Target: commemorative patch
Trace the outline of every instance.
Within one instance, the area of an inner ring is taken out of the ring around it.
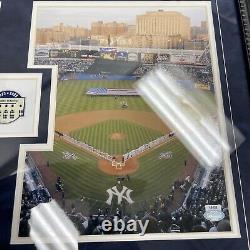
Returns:
[[[18,119],[19,118],[24,116],[25,102],[25,97],[23,97],[18,93],[14,91],[8,90],[4,91],[0,91],[0,124],[6,124],[11,123]]]

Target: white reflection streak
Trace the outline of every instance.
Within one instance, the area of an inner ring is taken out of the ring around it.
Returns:
[[[30,226],[30,234],[38,250],[43,250],[59,249],[62,250],[74,250],[78,249],[77,238],[77,232],[73,224],[60,207],[56,203],[55,201],[51,201],[53,202],[39,204],[38,206],[31,209],[31,218],[29,222]],[[50,244],[50,248],[48,245],[45,244]]]
[[[230,149],[229,144],[224,141],[226,140],[223,140],[219,134],[216,129],[213,125],[208,123],[209,122],[203,119],[200,120],[202,121],[200,121],[202,125],[213,137],[217,142],[219,144],[223,147],[224,150],[229,151],[230,151]]]
[[[166,76],[157,70],[155,79],[152,74],[139,82],[137,86],[142,95],[148,103],[160,116],[169,126],[169,122],[181,136],[182,141],[184,141],[193,154],[198,155],[198,160],[202,160],[202,162],[211,167],[215,167],[216,162],[221,162],[221,157],[220,150],[209,142],[212,140],[217,142],[217,146],[222,147],[226,150],[230,150],[228,144],[224,142],[217,132],[216,127],[211,124],[207,124],[208,122],[195,106],[190,103],[188,99],[183,99],[182,102],[188,104],[192,111],[196,113],[199,117],[198,121],[188,117],[180,106],[180,102],[181,96],[178,89],[174,86],[176,81]],[[152,81],[160,80],[159,84]],[[195,122],[199,127],[195,126]],[[158,87],[155,87],[156,83]],[[208,135],[203,134],[204,132]]]
[[[169,119],[173,126],[179,133],[183,135],[188,142],[195,150],[205,162],[209,165],[213,165],[211,160],[204,153],[201,148],[202,147],[199,148],[194,141],[194,138],[190,138],[192,137],[185,133],[187,132],[183,129],[184,126],[184,128],[188,125],[186,124],[181,126],[180,124],[180,120],[177,120],[172,114],[172,113],[167,111],[167,107],[171,109],[171,106],[169,104],[162,100],[162,97],[158,96],[153,93],[152,94],[149,92],[153,92],[155,91],[139,84],[139,88],[144,95],[149,101],[150,99],[150,105],[155,111],[159,112],[163,120],[166,121],[166,117],[168,118],[167,123]],[[175,114],[177,109],[176,108],[174,112]]]
[[[58,247],[58,249],[63,250],[68,250],[61,241],[63,239],[58,239],[60,238],[56,235],[55,231],[50,224],[46,222],[46,218],[38,211],[37,210],[33,210],[33,217],[34,215],[36,219],[36,223],[38,223],[39,227],[42,228],[47,231],[50,236],[50,239],[45,239],[43,240],[46,242],[48,240],[48,243],[56,243]],[[43,235],[36,232],[40,230],[35,230],[35,234],[36,238],[33,238],[33,239],[36,244],[36,240],[42,241],[40,240],[43,236]],[[33,236],[34,234],[34,227],[31,226],[31,233],[33,229]],[[32,233],[31,234],[32,236]]]
[[[49,207],[45,206],[45,209],[48,214],[53,218],[53,222],[63,231],[64,235],[65,233],[64,237],[67,236],[69,237],[70,242],[74,243],[77,240],[72,237],[72,234],[59,219],[58,215]]]
[[[37,249],[42,250],[52,250],[48,247],[47,247],[45,243],[40,239],[40,235],[33,230],[31,230],[30,235],[30,236],[34,241],[37,248]]]
[[[174,111],[179,120],[180,121],[185,124],[185,129],[190,129],[193,137],[195,134],[196,136],[197,132],[195,129],[194,125],[192,125],[190,121],[186,117],[185,113],[181,111],[177,104],[175,104],[172,102],[168,100],[168,106],[172,111],[173,113]],[[199,145],[204,147],[215,157],[219,156],[214,151],[204,139],[204,137],[197,137],[197,138],[199,142],[204,145]],[[194,147],[196,147],[195,143],[193,143],[194,139],[189,136],[189,134],[184,134],[185,131],[182,128],[183,135],[185,135],[190,143],[193,144]],[[160,96],[162,101],[164,102],[164,92],[160,92],[160,90],[156,89],[157,94]],[[174,124],[175,126],[177,125],[175,124]],[[178,131],[179,133],[179,130]]]
[[[213,138],[206,136],[203,135],[196,130],[195,129],[194,125],[190,122],[192,120],[187,118],[185,113],[180,108],[173,106],[173,111],[178,115],[179,119],[184,121],[186,125],[186,127],[190,129],[192,133],[193,137],[194,135],[202,145],[196,145],[198,146],[205,147],[205,149],[209,151],[214,157],[214,159],[220,160],[220,154],[216,154],[218,153],[214,150],[213,144],[212,146],[207,140],[208,139],[213,139],[217,140],[219,146],[224,146],[222,139],[216,132],[216,128],[215,127],[204,132],[210,132]],[[158,75],[161,80],[162,85],[168,85],[168,90],[174,89],[173,88],[174,83],[174,79],[172,85],[173,86],[169,86],[169,82],[171,84],[169,80],[169,79],[160,72],[159,71],[155,73]],[[199,118],[200,125],[202,125],[204,129],[208,128],[208,126],[204,126],[205,125],[201,122],[204,115],[203,115],[188,101],[185,103],[190,103],[190,107],[192,107],[192,110],[196,112],[199,115],[200,119]],[[158,90],[157,93],[162,95],[162,93],[158,93],[160,92]],[[186,137],[186,133],[182,135]],[[175,89],[178,94],[178,91],[175,87]],[[171,108],[171,105],[168,106]],[[198,128],[200,129],[202,128],[202,127]],[[225,149],[228,147],[224,147]],[[163,93],[166,94],[166,92]],[[208,121],[205,122],[208,123]]]

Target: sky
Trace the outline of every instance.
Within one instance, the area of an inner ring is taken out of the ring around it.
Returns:
[[[61,22],[67,25],[76,26],[78,25],[86,28],[90,28],[92,22],[100,21],[109,22],[113,21],[122,22],[129,24],[135,24],[136,15],[143,14],[147,11],[157,11],[158,9],[162,9],[166,11],[178,11],[187,16],[191,18],[191,26],[200,26],[200,22],[206,19],[206,15],[205,8],[199,7],[184,7],[180,8],[172,7],[159,7],[107,7],[103,8],[93,7],[45,7],[39,7],[37,15],[37,27],[40,28],[47,27],[51,27],[57,25]]]

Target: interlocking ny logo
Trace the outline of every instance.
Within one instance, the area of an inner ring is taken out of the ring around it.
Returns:
[[[106,202],[109,205],[111,205],[113,198],[113,196],[117,196],[118,204],[119,206],[124,198],[129,204],[135,203],[134,202],[130,196],[131,192],[133,192],[134,191],[130,189],[125,186],[124,185],[120,193],[115,185],[113,187],[107,190],[106,190],[109,195],[109,197]]]

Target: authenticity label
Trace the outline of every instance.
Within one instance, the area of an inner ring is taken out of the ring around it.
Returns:
[[[206,205],[205,207],[205,211],[204,216],[207,220],[215,222],[218,221],[222,221],[220,220],[224,219],[225,215],[222,211],[221,205]]]

